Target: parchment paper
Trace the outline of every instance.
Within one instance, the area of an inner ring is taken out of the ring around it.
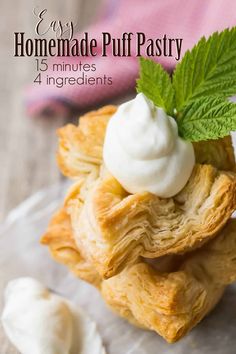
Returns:
[[[11,212],[7,220],[0,228],[0,293],[2,298],[4,288],[7,282],[14,278],[24,276],[32,276],[43,282],[48,287],[72,300],[75,304],[79,304],[97,323],[108,354],[214,354],[236,354],[236,285],[230,286],[216,309],[206,318],[188,335],[176,344],[168,344],[155,333],[138,329],[129,324],[112,313],[103,302],[97,290],[88,284],[76,278],[63,266],[53,261],[50,256],[47,248],[39,244],[40,237],[44,232],[51,215],[62,201],[68,183],[63,183],[41,191],[30,198],[17,208]]]

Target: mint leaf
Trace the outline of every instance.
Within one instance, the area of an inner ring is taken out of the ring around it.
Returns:
[[[182,110],[186,104],[195,99],[205,96],[220,95],[226,97],[228,97],[236,93],[236,27],[231,29],[227,29],[220,33],[216,32],[206,40],[204,36],[191,51],[187,51],[181,61],[176,67],[173,77],[173,82],[176,98],[176,108],[178,112]]]
[[[236,93],[236,27],[231,29],[227,29],[220,33],[216,32],[206,40],[206,37],[201,38],[197,45],[190,51],[186,52],[182,60],[177,66],[173,76],[173,81],[159,64],[147,59],[141,58],[140,63],[140,77],[137,83],[137,92],[143,92],[157,106],[162,107],[169,115],[173,116],[177,119],[179,134],[185,139],[194,142],[211,139],[217,139],[229,135],[230,131],[236,130],[236,105],[226,99]]]
[[[217,139],[229,135],[230,131],[236,130],[236,104],[228,101],[223,97],[212,96],[210,97],[202,97],[195,100],[185,107],[181,118],[178,122],[179,135],[185,139],[194,142],[211,139]]]
[[[137,91],[142,93],[146,95],[156,106],[161,107],[165,110],[168,115],[173,115],[173,111],[175,107],[174,90],[172,85],[171,80],[167,72],[163,68],[160,64],[156,63],[149,59],[140,58],[140,77],[137,81]]]

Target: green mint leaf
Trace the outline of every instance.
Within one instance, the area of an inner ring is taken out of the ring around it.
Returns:
[[[179,135],[185,139],[194,142],[211,139],[217,139],[229,135],[230,131],[236,130],[236,104],[226,100],[224,97],[211,96],[209,97],[202,97],[195,100],[185,107],[181,118],[178,122]]]
[[[181,61],[176,67],[173,77],[173,82],[176,98],[176,108],[178,112],[181,112],[186,104],[188,104],[191,100],[205,96],[220,95],[225,97],[229,97],[236,93],[236,27],[231,29],[227,29],[220,33],[216,32],[210,36],[207,41],[204,37],[195,45],[191,51],[188,50]]]
[[[149,59],[140,58],[140,77],[137,81],[137,90],[139,93],[141,92],[152,101],[155,105],[164,109],[168,115],[172,115],[175,107],[174,91],[171,80],[167,72],[163,68],[160,64],[156,63]]]

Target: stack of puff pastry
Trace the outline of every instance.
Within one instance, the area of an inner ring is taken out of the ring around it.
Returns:
[[[102,157],[103,145],[107,123],[116,110],[115,106],[107,106],[97,111],[91,112],[80,118],[78,126],[69,124],[59,130],[59,147],[57,157],[58,164],[63,174],[74,180],[63,205],[52,218],[47,231],[42,238],[42,243],[48,245],[53,258],[66,266],[77,276],[98,288],[107,304],[116,312],[137,326],[156,331],[169,342],[177,341],[199,322],[219,301],[227,285],[236,280],[236,221],[230,217],[236,208],[236,181],[234,153],[230,137],[194,144],[196,164],[187,185],[175,197],[163,199],[149,193],[129,194],[105,168]]]

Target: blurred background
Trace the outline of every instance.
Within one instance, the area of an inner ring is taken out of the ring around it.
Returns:
[[[62,178],[56,166],[55,157],[57,142],[56,129],[69,121],[76,121],[77,114],[67,119],[63,114],[52,119],[44,116],[31,118],[26,112],[24,98],[25,88],[33,79],[35,75],[35,64],[33,58],[13,58],[13,32],[24,31],[30,37],[34,37],[35,18],[32,10],[37,6],[48,9],[52,18],[60,19],[64,22],[72,20],[80,24],[81,29],[90,24],[96,16],[102,0],[54,0],[50,1],[44,0],[37,1],[27,0],[16,1],[12,0],[1,0],[0,43],[1,48],[0,63],[0,176],[0,222],[4,220],[9,211],[33,193],[39,189],[59,182]],[[18,354],[18,352],[8,340],[0,325],[0,354]]]
[[[24,90],[27,84],[32,81],[35,75],[35,64],[33,58],[13,58],[13,32],[24,31],[30,37],[34,37],[35,18],[32,11],[38,4],[41,8],[47,8],[52,18],[60,19],[64,22],[72,20],[80,24],[81,29],[90,24],[96,16],[101,0],[67,0],[40,1],[24,0],[19,1],[9,0],[1,0],[0,41],[1,45],[0,68],[0,115],[0,160],[1,164],[0,181],[0,221],[2,221],[10,210],[31,194],[41,188],[57,182],[62,178],[56,166],[55,153],[57,140],[56,135],[56,129],[67,122],[68,118],[59,115],[54,119],[43,117],[30,117],[26,115],[24,100]]]
[[[101,103],[94,104],[78,110],[73,114],[57,113],[55,117],[40,115],[33,117],[26,111],[25,92],[27,85],[31,84],[36,76],[35,65],[35,57],[14,58],[14,42],[13,38],[14,32],[25,32],[26,38],[35,38],[35,26],[37,21],[33,13],[34,9],[46,9],[50,19],[57,19],[65,23],[72,20],[77,25],[80,31],[92,24],[98,16],[104,4],[104,0],[54,0],[50,1],[44,0],[23,0],[19,1],[9,0],[0,0],[1,5],[0,38],[1,47],[0,66],[0,74],[1,78],[0,85],[0,160],[1,164],[0,183],[0,222],[4,220],[10,210],[39,189],[56,183],[63,178],[60,174],[56,165],[55,156],[57,142],[56,129],[68,122],[76,122],[79,116],[89,109],[96,109]],[[110,99],[109,104],[118,103],[130,96],[128,95]],[[52,31],[47,35],[52,39]],[[117,1],[110,1],[113,5]],[[135,93],[131,89],[131,96]]]
[[[31,57],[14,57],[14,32],[25,32],[25,37],[35,39],[35,27],[37,20],[33,14],[34,9],[38,10],[47,9],[47,15],[50,20],[59,20],[63,23],[70,21],[78,25],[76,29],[80,33],[87,27],[91,38],[102,36],[100,32],[107,31],[114,37],[119,38],[123,32],[134,32],[141,31],[145,33],[147,38],[160,38],[165,34],[171,38],[183,38],[182,56],[187,48],[191,48],[203,35],[207,36],[215,31],[236,25],[236,4],[234,0],[194,0],[190,1],[186,0],[113,0],[23,0],[19,1],[9,0],[0,0],[1,8],[0,35],[1,50],[0,63],[0,73],[1,77],[0,86],[0,161],[1,165],[0,182],[0,222],[3,221],[9,211],[23,200],[39,189],[56,183],[62,179],[55,162],[55,155],[57,142],[56,129],[69,121],[75,122],[79,116],[88,110],[95,109],[105,103],[116,104],[133,96],[135,92],[135,80],[138,75],[138,61],[134,54],[131,58],[115,58],[110,55],[106,58],[97,57],[93,59],[98,68],[97,74],[113,74],[113,85],[101,88],[97,85],[89,87],[77,87],[61,89],[47,88],[45,84],[40,87],[32,84],[36,75],[35,58]],[[163,56],[155,59],[171,72],[177,62],[172,58]],[[45,112],[52,111],[53,103],[55,108],[54,117],[45,116]],[[57,60],[66,60],[77,63],[81,58],[62,58]],[[32,85],[26,96],[25,92],[27,85]],[[82,58],[85,63],[92,58]],[[52,39],[52,31],[46,35]]]

